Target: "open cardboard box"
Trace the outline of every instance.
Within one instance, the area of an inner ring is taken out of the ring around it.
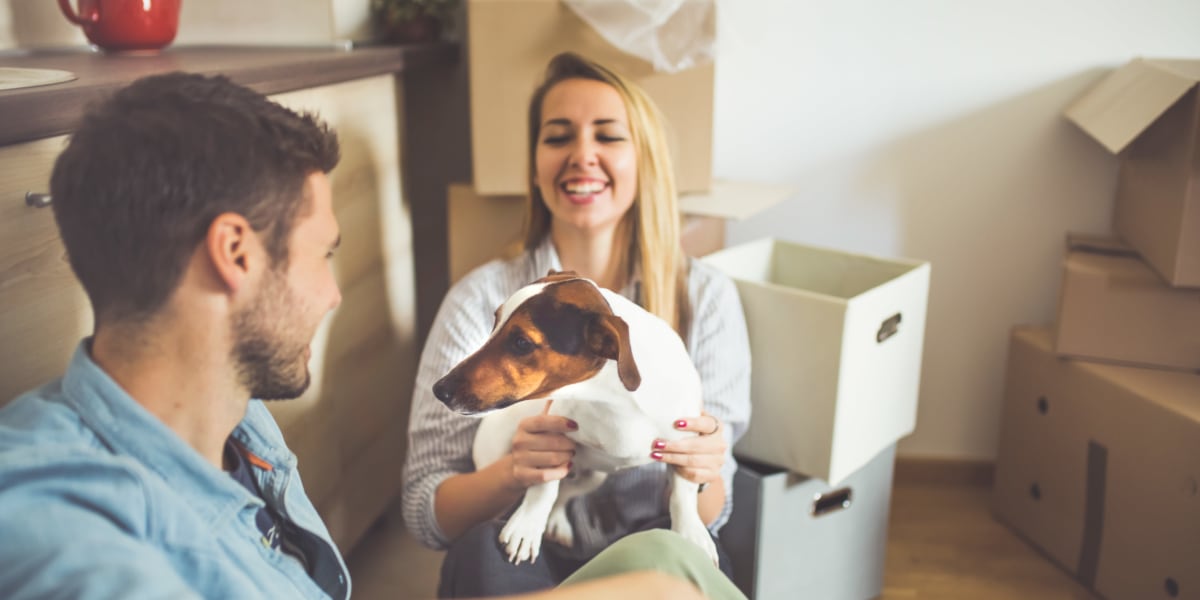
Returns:
[[[1067,109],[1066,116],[1120,158],[1113,229],[1135,248],[1171,286],[1200,287],[1200,90],[1200,60],[1152,60],[1139,58],[1114,71]]]
[[[734,449],[739,455],[837,485],[915,428],[930,272],[929,262],[879,257],[781,241],[767,238],[728,248],[705,257],[704,261],[731,276],[736,283],[747,322],[752,358],[752,416],[747,432]]]

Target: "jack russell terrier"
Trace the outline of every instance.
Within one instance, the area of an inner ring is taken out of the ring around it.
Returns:
[[[474,440],[473,459],[480,469],[508,454],[519,420],[546,410],[546,403],[529,400],[552,399],[547,413],[567,417],[579,423],[579,430],[565,434],[577,444],[572,476],[528,487],[522,502],[503,527],[500,538],[511,562],[534,561],[539,554],[543,535],[570,548],[574,535],[565,510],[569,500],[598,488],[610,472],[651,462],[649,452],[655,439],[674,440],[697,434],[673,429],[673,422],[682,416],[702,414],[701,380],[679,336],[665,321],[627,299],[571,272],[553,273],[518,290],[496,310],[494,329],[486,343],[434,384],[434,395],[451,409],[465,415],[485,415]],[[698,545],[717,563],[716,548],[697,511],[698,485],[673,472],[669,506],[672,529]]]

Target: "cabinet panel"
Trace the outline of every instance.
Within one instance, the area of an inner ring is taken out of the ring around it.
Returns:
[[[31,208],[25,201],[26,192],[48,193],[52,163],[65,145],[65,135],[0,148],[0,341],[0,404],[6,403],[21,393],[61,375],[80,339],[92,331],[92,314],[86,296],[72,273],[49,206]]]

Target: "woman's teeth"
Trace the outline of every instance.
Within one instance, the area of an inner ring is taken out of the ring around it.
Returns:
[[[568,193],[574,195],[589,195],[597,193],[601,191],[605,188],[606,184],[602,182],[569,182],[564,184],[563,189]]]

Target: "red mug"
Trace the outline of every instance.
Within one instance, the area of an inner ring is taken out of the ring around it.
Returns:
[[[78,0],[78,14],[73,9],[71,0],[58,0],[59,7],[68,20],[81,27],[89,41],[102,49],[113,51],[157,50],[171,44],[177,32],[181,0]]]

